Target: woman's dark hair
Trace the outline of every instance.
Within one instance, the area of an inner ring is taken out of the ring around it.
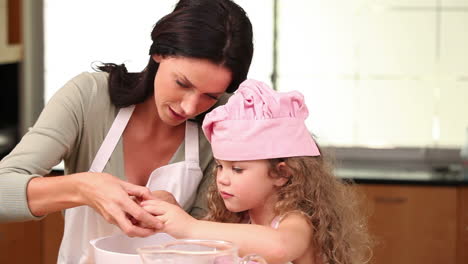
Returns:
[[[157,54],[163,57],[170,56],[176,56],[206,59],[218,65],[224,66],[232,72],[232,80],[226,91],[232,93],[237,89],[240,83],[246,79],[253,53],[252,28],[250,21],[243,9],[231,0],[180,0],[173,11],[158,21],[151,32],[152,43],[149,54]],[[124,107],[142,102],[149,96],[153,94],[154,80],[159,64],[150,57],[148,64],[141,73],[129,73],[124,64],[118,65],[111,63],[105,63],[97,68],[109,73],[109,92],[112,103],[118,107]]]

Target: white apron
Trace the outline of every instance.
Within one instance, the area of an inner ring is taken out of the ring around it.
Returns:
[[[156,169],[152,172],[146,185],[151,190],[165,190],[172,193],[179,204],[186,210],[190,209],[195,199],[197,189],[203,175],[199,165],[198,126],[194,123],[187,120],[185,134],[185,161],[166,165]],[[89,241],[96,238],[121,233],[120,229],[116,226],[108,223],[102,216],[89,206],[81,206],[65,210],[65,223],[64,232],[58,258],[58,263],[65,263],[69,264],[82,263],[94,263],[93,251]],[[102,172],[119,140],[134,110],[134,105],[129,107],[120,109],[118,114],[95,157],[89,171],[92,172]]]

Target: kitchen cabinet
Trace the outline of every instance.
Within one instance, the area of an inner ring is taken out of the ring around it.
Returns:
[[[41,264],[56,264],[57,260],[58,252],[63,234],[64,224],[64,220],[63,216],[61,212],[56,212],[48,215],[45,219],[41,220],[41,239],[42,246],[41,257],[42,261]]]
[[[0,224],[0,263],[19,264],[28,264],[32,263],[41,264],[53,264],[57,263],[57,255],[63,233],[63,218],[60,212],[49,215],[41,221],[32,221],[17,223],[6,223]]]
[[[449,263],[464,264],[468,263],[468,235],[468,187],[456,187],[397,185],[368,184],[359,186],[366,196],[365,205],[369,216],[369,229],[376,243],[373,252],[371,263],[380,264],[416,264]]]
[[[434,264],[445,263],[468,264],[468,208],[468,186],[428,186],[389,184],[358,184],[358,188],[365,196],[364,205],[369,217],[369,229],[376,243],[370,264]],[[0,224],[0,263],[21,264],[25,263],[52,264],[56,263],[58,251],[63,233],[63,215],[58,212],[49,215],[39,222],[32,222]]]
[[[369,215],[369,229],[377,243],[373,251],[373,257],[370,263],[377,264],[418,264],[445,263],[468,264],[468,212],[468,187],[458,186],[443,187],[439,186],[398,185],[376,184],[359,184],[358,188],[365,196],[365,209]],[[43,251],[43,264],[51,264],[55,262],[63,231],[63,218],[60,212],[50,215],[42,221],[42,227],[48,229],[42,240],[47,249]]]
[[[468,186],[459,189],[458,196],[458,223],[457,252],[457,264],[468,264]]]
[[[0,263],[19,264],[40,263],[41,257],[41,241],[40,222],[34,222],[30,221],[28,222],[0,224]]]

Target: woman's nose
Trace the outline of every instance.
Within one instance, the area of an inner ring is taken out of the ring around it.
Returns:
[[[200,100],[200,95],[196,92],[191,92],[185,95],[181,104],[181,107],[184,112],[185,115],[188,116],[192,117],[193,116],[196,114],[198,105]]]

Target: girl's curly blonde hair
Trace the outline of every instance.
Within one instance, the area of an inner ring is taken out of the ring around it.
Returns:
[[[312,241],[316,248],[316,259],[321,259],[324,264],[359,264],[369,262],[371,243],[367,230],[367,217],[362,213],[361,200],[353,184],[340,180],[333,175],[330,163],[325,161],[321,155],[314,157],[293,157],[269,160],[271,177],[280,177],[280,172],[276,170],[278,162],[285,162],[290,171],[290,177],[287,183],[278,189],[278,202],[274,208],[276,215],[284,215],[290,212],[299,211],[308,216],[313,229]],[[208,214],[206,219],[212,221],[234,223],[241,223],[247,216],[248,212],[233,213],[226,208],[222,199],[217,190],[216,181],[216,168],[213,179],[208,192]]]

